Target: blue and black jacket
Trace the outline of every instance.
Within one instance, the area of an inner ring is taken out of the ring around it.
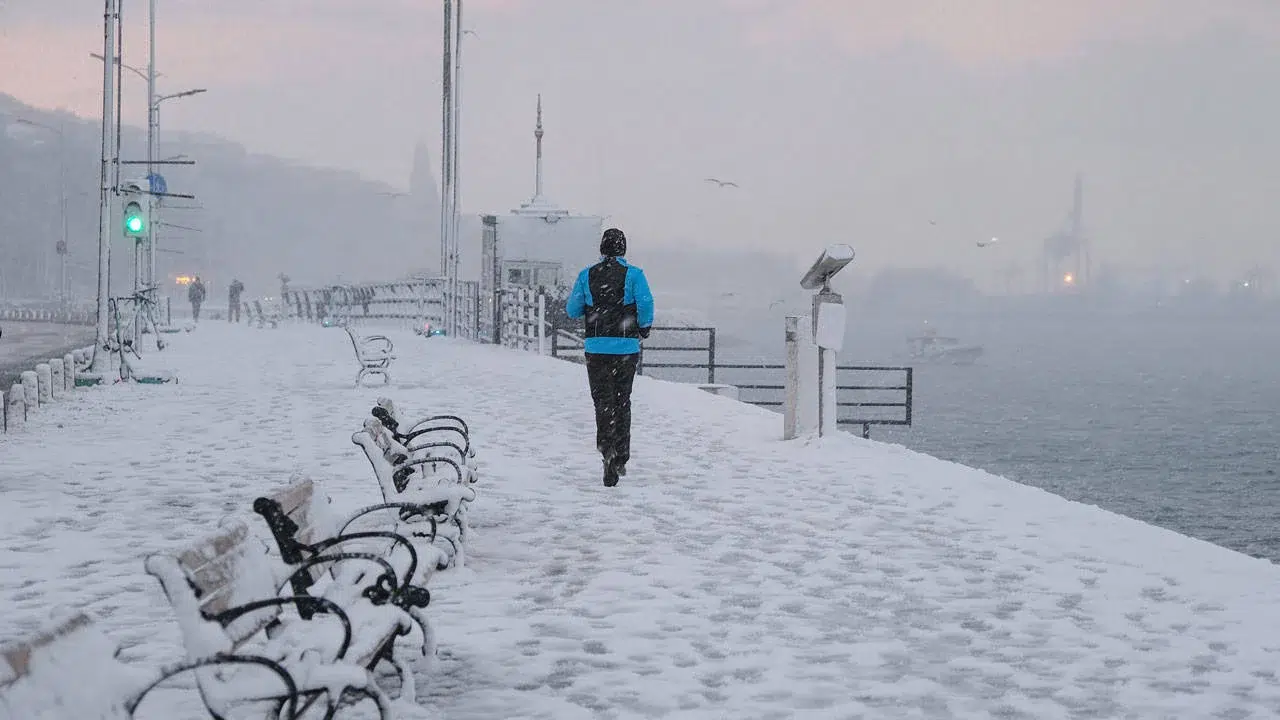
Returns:
[[[566,305],[567,314],[574,319],[585,318],[585,353],[624,355],[640,353],[640,328],[651,328],[654,317],[653,297],[644,273],[639,267],[631,266],[621,257],[605,257],[597,264],[584,269],[579,273]]]

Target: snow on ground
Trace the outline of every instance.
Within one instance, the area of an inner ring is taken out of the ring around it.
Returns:
[[[352,390],[356,367],[345,332],[308,327],[259,330],[205,322],[193,334],[177,336],[163,360],[182,377],[179,385],[97,388],[39,415],[24,432],[0,440],[0,639],[29,631],[47,619],[54,604],[85,607],[125,647],[124,659],[156,663],[179,656],[177,629],[157,584],[143,572],[142,556],[186,543],[301,470],[324,484],[340,503],[369,503],[378,495],[367,463],[349,440],[379,393],[393,396],[409,415],[459,410],[471,422],[483,474],[472,516],[476,532],[467,567],[434,578],[432,611],[443,647],[435,670],[418,678],[420,698],[445,718],[951,718],[1251,718],[1280,716],[1280,570],[1268,563],[903,449],[843,435],[820,442],[780,442],[780,416],[689,388],[645,379],[637,381],[633,462],[617,489],[601,486],[583,368],[519,352],[399,334],[393,387]]]

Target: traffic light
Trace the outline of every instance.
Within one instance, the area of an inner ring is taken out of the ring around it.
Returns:
[[[130,237],[137,238],[146,237],[147,233],[147,218],[140,204],[135,201],[129,201],[125,206],[123,214],[124,228],[125,235]]]

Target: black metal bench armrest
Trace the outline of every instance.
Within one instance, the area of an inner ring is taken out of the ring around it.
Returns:
[[[381,406],[375,406],[371,411],[371,415],[375,418],[398,439],[409,437],[428,423],[434,423],[449,420],[457,423],[459,427],[455,428],[451,426],[439,426],[430,429],[438,430],[451,429],[459,432],[469,439],[469,428],[467,424],[462,418],[455,415],[439,415],[422,418],[406,426],[405,433],[400,433],[401,423],[385,408]]]
[[[277,662],[264,657],[232,654],[217,656],[179,664],[162,669],[158,678],[126,703],[126,710],[131,716],[149,693],[166,681],[181,674],[202,668],[219,665],[257,665],[265,667],[277,675],[285,686],[286,692],[281,695],[262,699],[283,700],[289,711],[283,716],[284,720],[292,720],[297,717],[299,694],[296,682],[288,671]]]
[[[428,457],[430,458],[412,459],[397,466],[393,476],[397,479],[398,487],[402,475],[405,475],[406,480],[405,485],[407,487],[407,473],[412,473],[413,468],[429,464],[438,463],[445,463],[450,465],[455,471],[458,483],[465,484],[463,472],[459,463],[450,458],[442,457]],[[398,488],[403,492],[403,487]]]
[[[455,415],[444,414],[438,415],[430,416],[416,420],[408,425],[404,433],[409,434],[417,430],[427,423],[445,420],[450,420],[458,423],[463,433],[469,437],[469,425],[460,417]]]
[[[412,445],[406,444],[406,449],[412,454],[424,450],[428,450],[432,448],[451,448],[459,455],[458,459],[459,463],[466,463],[466,455],[464,449],[455,443],[448,441],[435,441]],[[431,456],[436,457],[433,452]],[[406,459],[399,462],[404,463]]]
[[[349,541],[374,538],[382,538],[391,540],[405,547],[410,557],[409,565],[404,578],[398,582],[397,586],[401,587],[409,585],[417,570],[418,562],[418,553],[412,542],[400,534],[390,531],[362,531],[347,534],[345,533],[313,543],[310,547],[313,552],[322,553],[329,549]],[[323,554],[316,557],[325,557]]]
[[[380,604],[396,596],[399,590],[399,582],[393,567],[386,559],[372,553],[354,552],[343,552],[330,555],[318,555],[311,557],[294,567],[292,574],[286,579],[286,583],[292,584],[296,592],[303,590],[313,582],[309,576],[300,583],[295,583],[301,574],[318,565],[346,560],[365,560],[379,565],[383,570],[374,584],[366,588],[362,594],[376,604]]]
[[[241,616],[263,608],[291,604],[296,605],[305,619],[309,619],[318,607],[322,607],[328,612],[336,616],[343,625],[343,640],[336,658],[340,659],[344,657],[352,642],[353,629],[348,615],[340,606],[328,599],[306,595],[299,595],[258,600],[225,610],[215,615],[211,619],[225,627]]]
[[[471,448],[470,443],[469,434],[461,428],[450,425],[430,425],[423,427],[419,427],[406,434],[392,433],[397,441],[407,446],[417,438],[430,433],[441,432],[449,432],[456,433],[461,437],[468,454]]]
[[[382,335],[375,335],[361,338],[358,343],[361,353],[370,352],[381,354],[390,354],[394,349],[394,345],[390,339]]]
[[[407,521],[416,516],[423,516],[431,522],[431,534],[433,539],[436,532],[436,521],[434,515],[443,514],[448,506],[448,500],[443,500],[436,503],[424,504],[401,502],[389,502],[362,508],[348,518],[339,531],[340,536],[344,534],[352,522],[370,513],[387,509],[400,509],[399,517],[401,521]]]

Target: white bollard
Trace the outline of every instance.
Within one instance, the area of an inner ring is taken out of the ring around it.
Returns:
[[[24,424],[26,417],[25,391],[22,385],[15,382],[5,398],[4,406],[5,426],[6,432],[13,432]]]
[[[785,340],[787,353],[784,407],[784,441],[818,432],[818,350],[813,337],[813,326],[808,317],[788,316],[785,321]]]
[[[25,371],[21,373],[21,381],[24,392],[24,400],[28,414],[31,410],[35,410],[39,408],[38,391],[38,379],[35,371]]]
[[[53,358],[48,361],[51,371],[51,375],[50,390],[51,398],[55,400],[61,397],[65,391],[65,382],[63,360],[60,358]]]
[[[47,363],[41,363],[36,365],[37,386],[39,402],[41,405],[48,404],[52,401],[52,373],[51,366]]]
[[[838,428],[837,373],[837,354],[842,351],[847,318],[843,299],[838,293],[824,292],[815,297],[814,332],[815,343],[819,349],[819,415],[821,427],[820,434],[834,433]]]
[[[65,388],[69,395],[75,388],[76,364],[72,352],[63,356]]]

